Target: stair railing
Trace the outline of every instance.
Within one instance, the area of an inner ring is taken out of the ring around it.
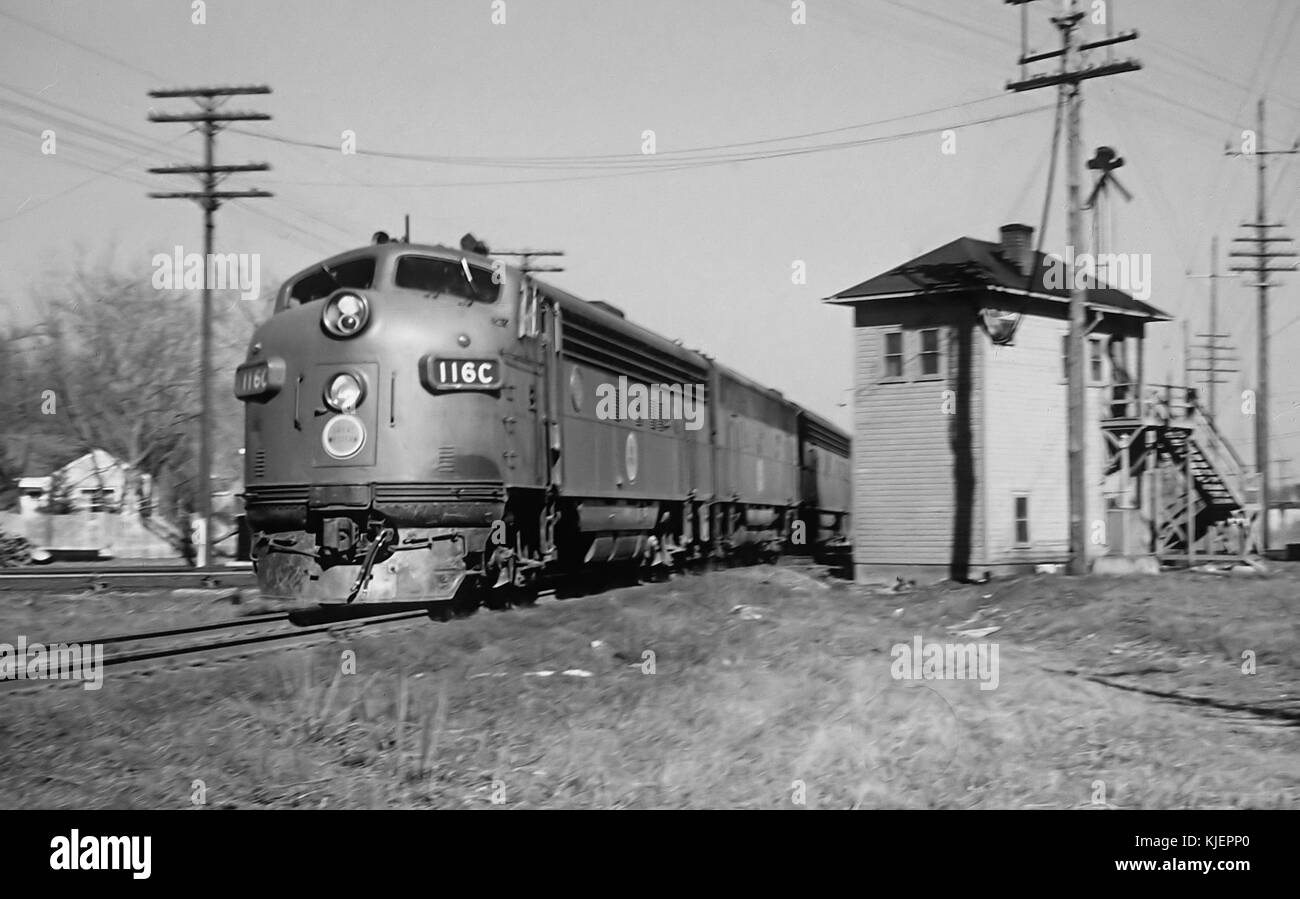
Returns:
[[[1245,464],[1232,446],[1218,429],[1210,415],[1194,404],[1191,408],[1192,435],[1205,459],[1214,469],[1226,486],[1235,501],[1242,507],[1251,501],[1252,487],[1257,492],[1251,476],[1247,473]]]

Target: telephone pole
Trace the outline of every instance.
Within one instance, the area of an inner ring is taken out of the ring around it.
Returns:
[[[273,195],[263,190],[218,190],[219,183],[234,172],[268,171],[270,166],[264,163],[233,165],[215,165],[215,141],[218,131],[230,122],[270,120],[270,115],[263,113],[222,111],[220,107],[232,96],[269,94],[272,90],[266,86],[243,86],[149,91],[151,98],[189,98],[195,100],[199,108],[196,112],[173,114],[150,112],[148,119],[153,122],[194,122],[205,137],[203,165],[180,165],[150,168],[149,173],[198,175],[202,189],[198,191],[152,192],[147,196],[158,199],[187,199],[197,201],[204,212],[204,269],[200,326],[201,338],[200,367],[200,413],[197,502],[201,532],[196,549],[198,568],[206,567],[212,561],[211,495],[211,429],[212,421],[210,379],[211,357],[211,262],[213,251],[214,215],[223,200],[238,198],[265,198]]]
[[[1210,280],[1209,332],[1194,335],[1206,341],[1192,347],[1192,351],[1199,351],[1205,356],[1197,362],[1204,362],[1203,366],[1190,366],[1190,371],[1205,374],[1201,381],[1205,385],[1209,417],[1217,423],[1217,409],[1216,405],[1217,385],[1227,383],[1227,379],[1219,379],[1218,374],[1237,373],[1239,369],[1222,367],[1226,363],[1235,363],[1240,361],[1230,355],[1237,349],[1228,342],[1230,335],[1218,331],[1218,306],[1217,281],[1228,276],[1218,274],[1218,237],[1214,236],[1211,245],[1211,274],[1204,276],[1192,276]]]
[[[1068,216],[1068,241],[1077,253],[1084,244],[1080,186],[1082,81],[1141,69],[1136,59],[1094,63],[1085,62],[1080,55],[1089,51],[1136,39],[1136,31],[1113,34],[1096,41],[1080,43],[1077,33],[1084,14],[1078,10],[1078,0],[1069,0],[1065,12],[1051,18],[1061,34],[1062,46],[1060,50],[1037,53],[1029,53],[1027,4],[1035,0],[1004,0],[1008,4],[1022,6],[1021,80],[1007,83],[1007,90],[1021,92],[1056,86],[1066,110],[1066,161]],[[1071,271],[1067,367],[1069,500],[1070,512],[1070,571],[1076,575],[1087,574],[1086,514],[1087,504],[1084,342],[1086,307],[1086,288],[1079,288]],[[1028,77],[1024,67],[1028,64],[1054,58],[1061,59],[1060,71]]]
[[[1227,155],[1255,155],[1257,165],[1256,221],[1241,224],[1243,229],[1249,229],[1245,236],[1233,238],[1242,248],[1230,251],[1230,256],[1254,261],[1232,265],[1231,270],[1238,273],[1253,273],[1256,277],[1254,284],[1258,291],[1257,338],[1257,394],[1254,407],[1255,415],[1256,465],[1259,484],[1260,523],[1259,528],[1259,551],[1267,558],[1269,547],[1269,369],[1268,296],[1272,284],[1269,273],[1295,271],[1296,264],[1271,266],[1274,260],[1297,257],[1296,251],[1272,248],[1274,244],[1289,244],[1292,238],[1269,230],[1283,227],[1280,223],[1268,222],[1266,182],[1267,157],[1273,155],[1292,155],[1300,152],[1297,147],[1270,151],[1265,149],[1265,100],[1260,98],[1257,108],[1257,127],[1252,151]]]

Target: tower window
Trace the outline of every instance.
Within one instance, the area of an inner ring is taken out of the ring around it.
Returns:
[[[921,349],[920,358],[922,375],[938,375],[940,371],[940,345],[938,329],[927,329],[921,331]]]
[[[1026,545],[1030,543],[1029,526],[1029,497],[1025,495],[1016,495],[1014,501],[1015,541],[1017,545]]]
[[[1102,342],[1099,338],[1092,338],[1089,342],[1089,375],[1091,383],[1104,383],[1105,379],[1104,372],[1104,358]]]
[[[885,335],[885,378],[901,378],[903,374],[903,363],[902,332],[890,332]]]

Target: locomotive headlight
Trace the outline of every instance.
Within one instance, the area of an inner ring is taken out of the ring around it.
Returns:
[[[337,337],[350,337],[360,332],[366,326],[369,316],[369,308],[366,299],[357,293],[338,293],[326,302],[322,315],[322,323],[328,333]]]
[[[365,393],[364,385],[358,376],[347,372],[334,375],[328,382],[324,398],[326,404],[335,411],[343,413],[349,413],[356,409],[364,397]]]

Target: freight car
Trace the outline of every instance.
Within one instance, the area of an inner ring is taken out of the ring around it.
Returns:
[[[459,249],[382,240],[306,268],[280,287],[273,316],[257,330],[235,375],[235,395],[246,404],[246,513],[252,532],[251,553],[263,594],[308,603],[505,603],[529,599],[543,578],[612,563],[674,567],[708,559],[743,560],[774,556],[788,545],[834,545],[848,533],[848,438],[830,423],[723,365],[633,323],[608,302],[587,302],[488,255],[469,239]]]

